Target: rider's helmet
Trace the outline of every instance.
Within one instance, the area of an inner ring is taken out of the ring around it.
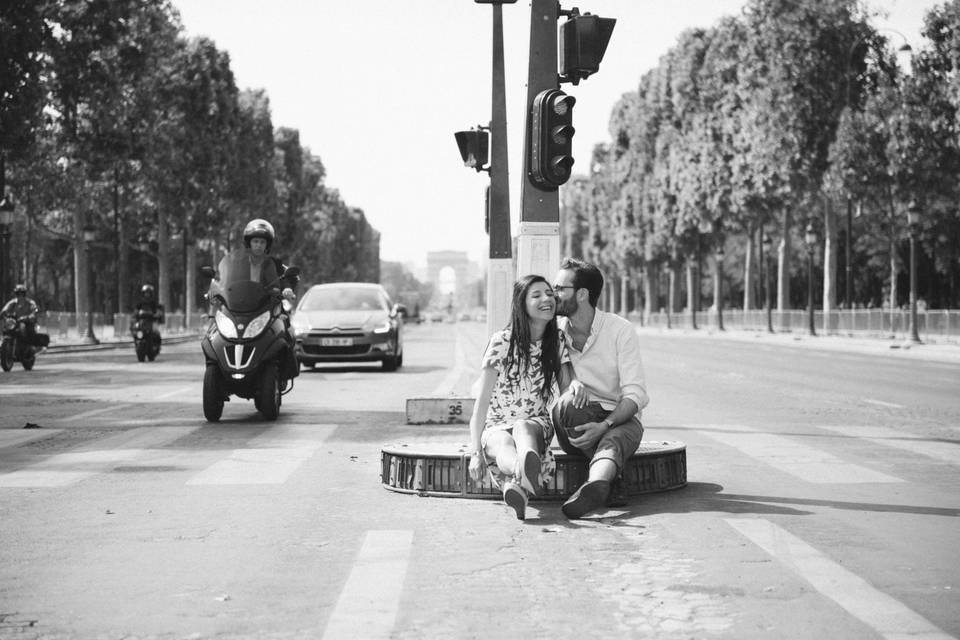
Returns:
[[[141,296],[146,300],[152,300],[155,294],[155,289],[152,285],[148,284],[144,284],[141,288]]]
[[[14,290],[15,295],[26,295],[27,291],[25,284],[20,283],[15,285]]]
[[[250,240],[253,238],[261,238],[265,239],[267,243],[266,252],[269,253],[275,237],[274,227],[267,221],[259,218],[251,221],[246,225],[243,234],[244,245],[248,248],[250,247]]]

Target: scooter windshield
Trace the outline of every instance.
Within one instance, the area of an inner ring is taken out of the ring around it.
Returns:
[[[235,251],[223,257],[218,267],[218,279],[212,282],[209,294],[212,299],[216,294],[223,298],[227,308],[236,313],[248,313],[256,311],[268,303],[269,290],[261,282],[272,283],[277,277],[273,261],[269,258],[264,260],[260,268],[259,280],[252,280],[252,267],[249,256],[246,251]]]

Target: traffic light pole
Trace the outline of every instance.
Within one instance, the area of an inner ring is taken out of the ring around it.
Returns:
[[[508,155],[507,137],[502,4],[493,4],[492,103],[490,177],[490,187],[488,209],[489,254],[487,280],[487,335],[504,328],[509,321],[512,284],[514,279],[512,259],[512,242],[509,207]]]
[[[545,90],[558,88],[557,59],[557,39],[558,5],[557,0],[531,0],[531,17],[527,91],[523,181],[521,191],[520,233],[518,241],[517,278],[529,274],[539,274],[551,280],[559,267],[560,259],[559,191],[555,188],[547,190],[539,188],[532,180],[532,168],[530,164],[532,137],[536,132],[531,132],[531,108],[537,95]]]

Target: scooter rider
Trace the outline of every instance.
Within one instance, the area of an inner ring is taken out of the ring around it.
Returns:
[[[31,336],[35,335],[36,329],[37,315],[39,311],[37,304],[27,296],[27,289],[25,285],[21,283],[14,286],[15,297],[6,303],[0,312],[0,317],[5,317],[9,316],[24,323],[26,335]]]
[[[144,317],[149,316],[155,323],[164,324],[164,309],[163,305],[158,303],[156,299],[155,288],[149,284],[144,284],[141,288],[141,300],[136,304],[134,316],[139,317]]]
[[[287,268],[280,259],[269,255],[275,238],[274,227],[266,220],[258,218],[247,223],[243,233],[243,242],[247,249],[250,262],[250,279],[268,285],[280,279],[284,285],[281,295],[286,301],[292,301],[296,297],[293,289],[299,280],[299,276],[286,276]],[[285,313],[283,318],[286,331],[285,338],[289,344],[287,369],[285,377],[289,379],[295,376],[299,369],[294,354],[295,337],[291,328],[289,314]]]

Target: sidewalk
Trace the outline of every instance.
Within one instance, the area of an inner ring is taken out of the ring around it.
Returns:
[[[937,341],[928,340],[920,344],[913,344],[902,339],[849,337],[845,336],[825,335],[810,336],[804,333],[770,333],[765,331],[734,329],[720,331],[713,327],[697,330],[680,328],[676,329],[667,329],[659,327],[646,328],[638,326],[637,331],[640,336],[649,335],[658,335],[696,339],[716,339],[826,351],[866,354],[887,357],[930,361],[955,364],[960,365],[960,344],[941,340]]]
[[[120,348],[133,348],[133,340],[131,336],[117,337],[113,336],[101,338],[95,333],[99,341],[98,345],[84,342],[83,337],[79,334],[72,332],[66,336],[51,336],[51,342],[44,352],[51,353],[93,351]],[[176,344],[199,339],[201,333],[191,332],[181,332],[169,334],[161,332],[163,344]]]

